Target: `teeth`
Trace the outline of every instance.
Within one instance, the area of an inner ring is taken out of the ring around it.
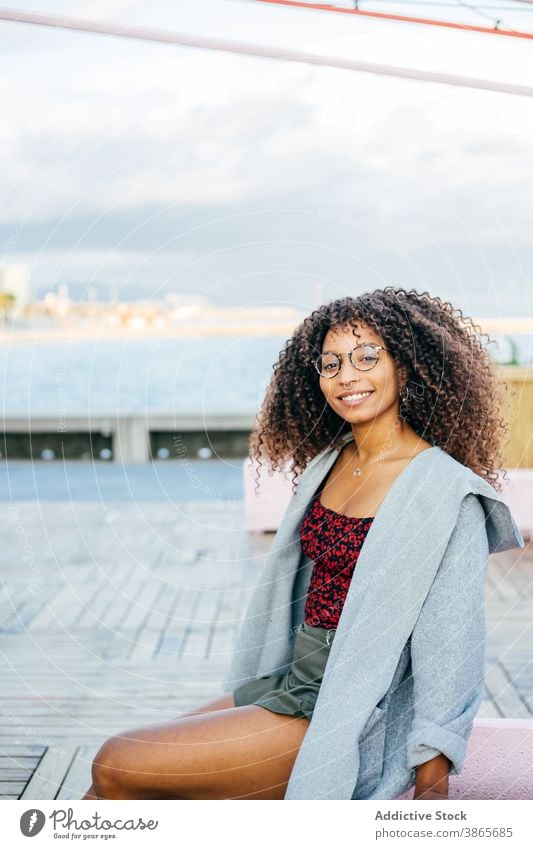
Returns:
[[[372,392],[368,391],[367,392],[361,393],[357,393],[349,395],[346,395],[342,396],[342,400],[352,400],[357,399],[368,396]]]

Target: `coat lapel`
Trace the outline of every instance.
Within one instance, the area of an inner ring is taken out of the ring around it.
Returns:
[[[268,674],[275,670],[283,671],[291,662],[293,637],[292,626],[292,600],[295,581],[301,561],[300,527],[311,497],[331,468],[344,445],[353,438],[351,433],[345,436],[342,445],[337,449],[330,449],[316,456],[308,465],[300,477],[297,490],[290,502],[279,526],[247,607],[246,615],[241,624],[232,660],[224,681],[224,692],[230,692],[237,686],[253,678]]]

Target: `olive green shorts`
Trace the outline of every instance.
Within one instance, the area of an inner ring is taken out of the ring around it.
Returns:
[[[233,694],[236,707],[251,704],[257,704],[274,712],[301,717],[311,718],[336,629],[327,629],[300,623],[297,627],[294,644],[293,659],[289,670],[283,675],[271,674],[248,682],[235,689]]]

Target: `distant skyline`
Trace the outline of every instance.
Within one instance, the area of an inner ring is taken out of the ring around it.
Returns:
[[[315,306],[318,292],[324,301],[391,284],[429,291],[455,303],[471,315],[531,315],[533,162],[533,103],[526,98],[315,67],[3,23],[0,83],[4,107],[0,175],[0,262],[29,262],[36,296],[67,283],[71,297],[87,300],[90,287],[109,299],[163,298],[168,291],[202,293],[219,305],[280,304],[307,310]],[[443,36],[410,24],[397,25],[314,12],[263,8],[263,39],[280,38],[309,50],[350,55],[368,39],[392,33],[394,50],[412,51],[413,58],[440,45]],[[96,19],[123,20],[189,32],[221,30],[241,40],[259,40],[251,27],[250,4],[225,1],[139,4],[122,0],[95,0],[86,16]],[[461,33],[446,34],[454,63],[479,72],[465,44],[481,45],[486,53],[489,36],[479,35],[467,43]],[[73,14],[71,2],[42,2],[38,10]],[[391,46],[390,63],[401,60]],[[26,8],[26,3],[9,3],[10,8]]]

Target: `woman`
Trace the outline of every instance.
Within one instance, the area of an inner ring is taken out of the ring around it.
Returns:
[[[523,545],[521,534],[494,486],[508,427],[502,417],[503,399],[494,366],[475,334],[474,324],[448,303],[424,293],[389,287],[353,298],[344,298],[320,307],[302,322],[281,352],[251,442],[251,456],[278,469],[291,459],[297,487],[271,547],[245,615],[221,697],[174,721],[135,730],[107,739],[93,761],[93,783],[84,798],[275,799],[392,799],[414,785],[415,799],[447,798],[449,775],[461,772],[474,717],[483,697],[484,647],[484,583],[489,553]]]

